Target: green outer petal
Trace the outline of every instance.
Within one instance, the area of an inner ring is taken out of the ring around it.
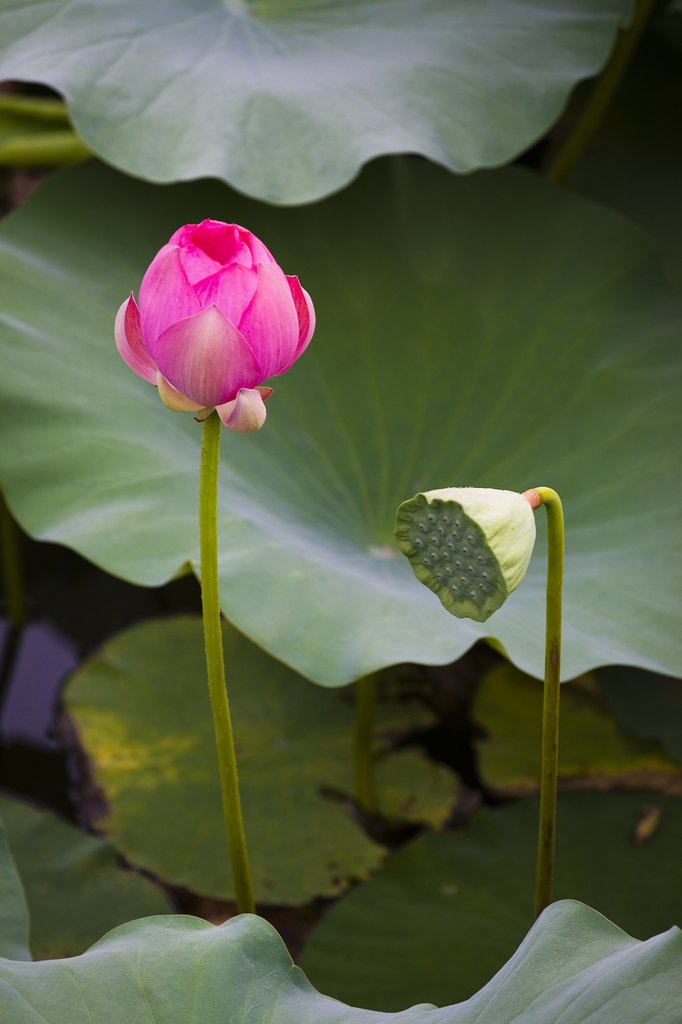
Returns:
[[[515,590],[524,577],[532,555],[536,536],[535,519],[528,501],[517,492],[490,488],[450,487],[425,492],[427,499],[438,498],[459,502],[466,513],[481,526],[490,547],[496,556],[505,580],[508,594]]]

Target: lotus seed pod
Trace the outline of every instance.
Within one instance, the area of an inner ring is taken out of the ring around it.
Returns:
[[[417,579],[432,590],[451,614],[483,622],[500,607],[524,577],[533,549],[536,533],[534,516],[529,502],[517,492],[487,488],[453,487],[420,493],[400,505],[396,517],[395,536],[400,550],[408,557]]]

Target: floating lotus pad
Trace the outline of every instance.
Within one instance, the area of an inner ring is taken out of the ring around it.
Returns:
[[[521,941],[532,923],[539,803],[535,797],[505,807],[480,809],[466,830],[427,833],[402,848],[370,881],[358,887],[334,904],[309,939],[300,963],[315,987],[341,1000],[377,1010],[396,1010],[428,999],[440,1005],[468,998],[500,969]],[[642,792],[638,793],[573,793],[559,796],[557,824],[557,852],[554,899],[574,898],[589,904],[642,940],[682,920],[682,877],[679,870],[679,851],[682,840],[682,799]],[[513,1016],[508,1005],[499,1005],[480,1017],[464,1017],[467,1022],[520,1020],[529,1024],[552,1024],[561,1018],[561,1011]],[[635,825],[652,805],[661,811],[658,828],[642,845],[632,842]],[[589,1021],[621,1024],[628,1012],[610,1004]],[[682,1002],[682,955],[676,955],[678,1014],[659,1018],[667,1024],[676,1024]],[[581,1021],[578,995],[566,1020]],[[640,1024],[658,1019],[652,1009],[634,1018]]]
[[[682,765],[682,679],[669,677],[625,666],[614,666],[601,667],[595,674],[598,681],[598,691],[612,713],[626,731],[645,740],[658,739],[669,756]]]
[[[224,827],[215,741],[206,677],[203,630],[200,618],[183,616],[142,623],[117,635],[79,669],[64,690],[65,705],[74,718],[109,812],[95,823],[128,860],[167,881],[219,899],[233,899],[234,892]],[[305,903],[319,896],[338,896],[353,880],[367,878],[383,861],[386,851],[368,838],[339,801],[325,795],[328,791],[350,794],[353,787],[352,727],[354,716],[352,691],[320,689],[290,670],[226,624],[223,631],[228,692],[230,696],[246,833],[256,898],[265,903]],[[441,825],[454,805],[458,784],[452,773],[413,750],[383,757],[377,770],[378,807],[390,816]],[[379,710],[377,732],[406,727],[405,712],[402,706]]]
[[[542,732],[543,685],[540,681],[523,673],[505,661],[492,669],[481,683],[474,697],[470,713],[488,735],[477,743],[481,773],[489,785],[517,790],[534,789],[539,785]],[[640,778],[657,776],[660,781],[680,779],[680,765],[670,758],[658,741],[637,737],[655,735],[645,729],[633,736],[620,727],[615,717],[601,699],[596,685],[593,692],[568,684],[562,687],[559,726],[559,774],[561,778],[588,777],[612,778],[640,773]],[[640,720],[644,726],[659,713],[657,690],[650,695],[653,706],[648,713],[641,713]],[[646,702],[648,692],[644,681],[638,679],[640,692]]]
[[[41,960],[78,955],[113,928],[123,923],[140,917],[169,914],[173,908],[165,892],[146,877],[122,867],[114,850],[105,839],[85,832],[64,821],[50,811],[37,808],[23,801],[4,796],[0,800],[0,810],[9,842],[25,891],[31,921],[30,945],[34,958]]]

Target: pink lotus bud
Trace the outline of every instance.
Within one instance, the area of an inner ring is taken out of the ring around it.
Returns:
[[[200,420],[215,406],[224,424],[243,433],[261,428],[265,418],[264,400],[272,389],[257,387],[266,379],[284,373],[307,347],[315,328],[315,314],[311,299],[295,277],[286,276],[261,241],[243,227],[207,219],[200,224],[181,227],[155,257],[140,283],[139,310],[132,295],[123,303],[116,318],[115,333],[118,352],[135,373],[158,386],[163,403],[175,411],[198,411]]]

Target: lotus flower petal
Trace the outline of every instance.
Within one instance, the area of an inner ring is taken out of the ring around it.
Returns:
[[[179,247],[168,244],[161,249],[148,268],[140,286],[139,301],[142,331],[146,346],[157,363],[156,344],[159,337],[170,325],[200,311],[201,305],[183,267]]]
[[[216,273],[195,285],[195,291],[203,308],[213,304],[217,305],[233,324],[238,324],[255,294],[258,280],[256,271],[249,269],[236,262],[219,269]]]
[[[183,229],[182,240],[177,243],[189,247],[195,246],[199,248],[221,266],[233,262],[244,266],[248,269],[253,269],[254,263],[250,247],[242,236],[242,230],[236,225],[207,219],[196,225],[188,225]]]
[[[257,262],[276,262],[268,249],[255,235],[240,226],[207,219],[197,225],[186,225],[176,231],[169,242],[191,253],[201,254],[208,260],[214,261],[215,265],[208,273],[197,276],[189,275],[193,284],[218,269],[219,266],[234,262],[242,265],[249,269],[255,269]]]
[[[133,371],[158,386],[163,401],[173,410],[193,410],[206,414],[216,406],[236,401],[239,390],[253,391],[263,379],[284,373],[305,349],[315,329],[315,314],[312,302],[295,277],[287,278],[265,245],[253,233],[238,225],[207,219],[198,224],[185,224],[157,254],[145,274],[140,288],[139,311],[132,297],[120,309],[115,328],[118,351]],[[241,398],[239,407],[225,413],[229,421],[248,425],[232,429],[248,429],[263,414],[259,404],[271,391],[261,388],[261,399]],[[250,402],[255,412],[247,414]]]
[[[297,312],[288,282],[282,270],[274,263],[260,264],[257,269],[258,279],[255,296],[242,318],[239,328],[259,361],[263,372],[262,380],[284,372],[294,359],[299,337],[299,325]]]
[[[210,277],[221,269],[222,264],[215,260],[194,244],[187,244],[180,249],[180,256],[183,268],[191,285],[194,286],[206,278]]]
[[[180,392],[200,407],[217,406],[233,400],[241,387],[252,387],[263,378],[260,365],[244,337],[217,306],[211,305],[198,313],[174,323],[163,332],[156,345],[158,367],[166,379]]]
[[[217,406],[217,412],[225,426],[235,431],[244,433],[253,432],[261,428],[266,418],[266,411],[262,392],[266,390],[258,388],[252,389],[241,388],[233,401]]]
[[[118,351],[121,356],[130,368],[139,376],[151,383],[156,383],[157,373],[157,367],[145,346],[142,335],[139,311],[132,294],[124,301],[118,311],[115,322],[115,339]]]
[[[180,246],[182,262],[189,280],[193,285],[217,272],[226,261],[220,258],[223,254],[221,247],[215,244],[216,231],[205,230],[207,226],[213,225],[217,228],[222,227],[218,222],[205,221],[198,225],[185,225],[176,231],[171,238],[169,244]],[[247,247],[246,258],[244,262],[247,267],[251,267],[252,261]],[[232,227],[232,225],[222,225],[223,229],[227,227]],[[208,243],[208,248],[204,243]]]
[[[253,261],[253,266],[255,269],[259,263],[272,263],[276,265],[276,261],[268,249],[261,240],[247,229],[237,226],[242,239],[249,246]]]
[[[199,412],[204,407],[193,402],[170,384],[159,370],[157,373],[157,385],[160,396],[165,406],[174,411],[184,412],[191,411]]]
[[[300,284],[296,276],[286,276],[296,309],[299,323],[299,334],[297,347],[292,362],[296,360],[307,347],[313,335],[316,324],[315,310],[310,296]]]

